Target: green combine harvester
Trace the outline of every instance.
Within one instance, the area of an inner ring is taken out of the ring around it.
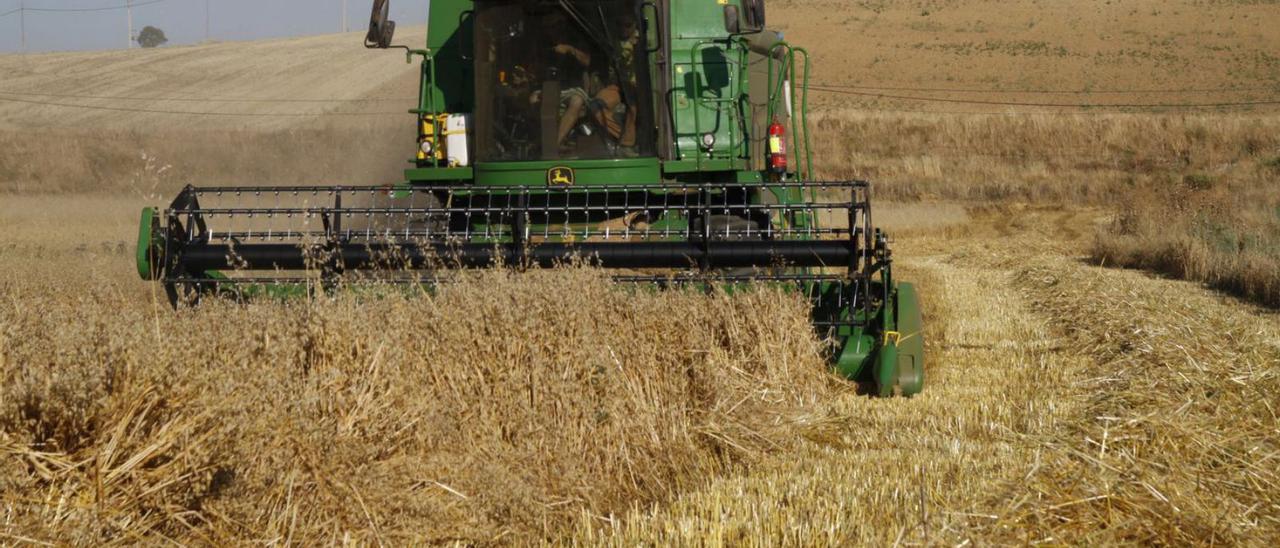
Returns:
[[[832,357],[836,370],[882,396],[917,394],[923,386],[924,350],[920,305],[913,286],[894,280],[887,236],[872,226],[868,182],[814,181],[806,114],[809,69],[807,53],[766,28],[764,0],[432,0],[426,50],[394,45],[388,0],[375,0],[366,48],[403,48],[410,60],[421,59],[420,99],[412,113],[418,130],[417,153],[400,184],[371,187],[186,187],[167,209],[143,209],[137,258],[140,276],[161,282],[174,306],[192,305],[209,296],[304,295],[359,281],[431,285],[445,282],[457,269],[554,267],[577,259],[613,271],[618,282],[649,287],[734,290],[750,284],[773,284],[808,297],[816,329],[836,342]]]

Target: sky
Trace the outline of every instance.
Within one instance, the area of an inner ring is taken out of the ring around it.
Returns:
[[[171,45],[193,44],[205,40],[206,4],[209,12],[209,38],[221,41],[245,40],[333,33],[343,30],[343,0],[131,0],[133,4],[148,4],[133,8],[134,34],[148,24],[164,31]],[[37,12],[32,9],[94,9],[124,6],[127,0],[0,0],[0,15],[25,5],[27,49],[32,52],[86,50],[124,49],[128,44],[128,17],[125,8],[86,12]],[[429,0],[392,0],[392,18],[401,26],[416,26],[426,23]],[[14,13],[0,17],[0,53],[22,52],[21,29],[22,13]],[[373,0],[346,0],[348,26],[353,31],[366,29]]]

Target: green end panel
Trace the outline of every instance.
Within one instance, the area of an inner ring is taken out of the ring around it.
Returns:
[[[139,233],[136,250],[137,271],[143,280],[153,280],[157,278],[158,269],[156,267],[158,263],[157,257],[160,247],[156,237],[159,231],[158,210],[153,207],[147,207],[142,209],[139,227]]]
[[[867,364],[872,353],[875,349],[875,343],[873,338],[863,334],[859,331],[847,339],[835,361],[835,368],[838,373],[851,380],[855,380],[860,377]]]
[[[877,363],[875,373],[877,392],[880,397],[892,397],[898,382],[898,375],[899,371],[898,362],[899,353],[897,344],[891,341],[882,345],[877,355]]]
[[[898,287],[897,308],[897,324],[901,337],[898,347],[898,357],[899,383],[903,395],[909,396],[917,394],[924,390],[925,350],[922,311],[916,291],[911,283],[900,283]]]

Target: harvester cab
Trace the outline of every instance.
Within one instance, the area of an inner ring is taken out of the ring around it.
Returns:
[[[395,23],[389,20],[389,0],[374,0],[366,47],[400,47],[420,63],[420,95],[408,117],[417,129],[416,151],[401,183],[370,187],[186,187],[167,209],[144,209],[137,258],[141,277],[162,282],[174,305],[191,304],[211,295],[309,294],[356,280],[430,285],[460,268],[549,267],[580,259],[613,271],[619,283],[703,289],[772,283],[810,299],[815,327],[833,342],[834,369],[883,395],[919,393],[923,384],[924,350],[920,308],[913,286],[894,280],[887,236],[872,226],[868,182],[814,180],[807,120],[808,53],[767,28],[764,0],[432,0],[425,49],[394,46]]]

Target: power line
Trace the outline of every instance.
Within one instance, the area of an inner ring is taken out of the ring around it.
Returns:
[[[90,13],[123,10],[129,10],[128,32],[129,36],[128,48],[132,48],[134,38],[133,33],[132,8],[143,7],[170,1],[168,0],[148,0],[136,3],[129,1],[122,5],[117,5],[94,8],[29,8],[25,6],[25,1],[17,8],[0,14],[0,18],[14,14],[19,14],[21,21],[22,48],[25,53],[26,49],[26,16],[27,12],[36,13]]]
[[[835,88],[853,90],[867,90],[913,92],[958,93],[993,94],[1055,94],[1070,95],[1111,94],[1173,94],[1206,93],[1263,92],[1280,91],[1280,84],[1268,87],[1239,87],[1172,89],[1127,89],[1093,90],[1035,89],[1008,89],[1004,90],[985,88],[908,87],[902,86],[853,85],[820,83],[810,87]]]
[[[342,116],[356,117],[363,116],[403,116],[405,112],[329,112],[307,113],[259,113],[205,112],[135,108],[129,107],[94,106],[30,100],[0,96],[0,102],[6,102],[66,108],[147,114],[181,115],[188,116],[263,117],[309,117]],[[985,116],[1070,116],[1093,115],[1113,115],[1118,113],[1112,113],[1081,111],[1071,112],[1067,111],[1047,112],[972,112],[950,111],[931,111],[892,109],[883,108],[871,105],[862,105],[858,108],[878,112],[907,114]],[[282,102],[296,102],[327,101],[329,100],[278,100]],[[277,102],[277,100],[261,99],[256,99],[251,101]],[[243,101],[238,99],[224,99],[225,102],[238,102]],[[0,94],[7,93],[0,90]]]
[[[1119,110],[1110,111],[1096,110],[1026,110],[988,111],[953,110],[926,110],[888,107],[862,102],[849,106],[846,110],[883,114],[949,115],[960,116],[1032,117],[1040,116],[1055,117],[1097,117],[1181,114],[1176,110],[1123,111]],[[841,109],[819,111],[825,115],[832,112],[837,112]]]
[[[18,11],[33,12],[56,13],[83,13],[119,10],[141,7],[157,4],[169,1],[170,0],[150,0],[142,2],[92,8],[19,8]]]
[[[995,106],[1050,108],[1102,108],[1125,109],[1182,109],[1205,108],[1225,108],[1255,106],[1280,105],[1280,100],[1203,103],[1160,103],[1098,104],[1076,103],[1043,103],[1012,101],[1002,101],[909,96],[857,91],[814,86],[809,87],[815,91],[873,98],[925,102]]]
[[[379,116],[404,114],[399,112],[334,112],[312,113],[248,113],[204,112],[137,108],[129,107],[84,105],[16,98],[11,96],[46,97],[69,99],[119,100],[132,101],[166,101],[188,103],[245,103],[300,104],[387,102],[409,102],[412,98],[323,99],[228,98],[160,97],[134,97],[15,92],[1,89],[0,94],[11,97],[0,97],[0,101],[44,106],[125,112],[181,115],[250,117],[257,116],[298,117],[321,116]],[[1013,116],[1033,116],[1037,115],[1066,116],[1115,114],[1095,111],[1013,112],[977,112],[899,109],[866,104],[860,104],[858,108],[871,111],[908,114],[935,114]],[[1280,104],[1280,100],[1261,102],[1201,104],[1121,105],[1061,105],[1018,103],[1019,106],[1084,108],[1092,107],[1133,108],[1200,108],[1255,105],[1260,104]],[[881,98],[897,98],[871,94],[861,94]],[[929,101],[935,98],[913,98],[914,100]]]
[[[868,111],[876,113],[903,114],[936,115],[987,116],[1013,117],[1018,116],[1101,116],[1130,115],[1127,113],[1088,111],[1007,111],[1001,112],[979,111],[926,110],[917,110],[882,107],[865,103],[860,103],[852,109],[863,111]]]
[[[128,107],[93,106],[31,100],[0,96],[0,102],[5,102],[78,109],[134,113],[197,116],[256,117],[311,117],[334,116],[379,116],[404,115],[408,112],[331,112],[309,113],[245,113],[223,112],[202,112],[136,108]]]
[[[401,98],[385,97],[345,99],[335,98],[243,98],[221,97],[152,97],[96,95],[25,92],[0,89],[0,94],[23,96],[83,99],[104,100],[174,102],[207,103],[356,103],[379,102],[412,102],[418,99],[409,97]]]

